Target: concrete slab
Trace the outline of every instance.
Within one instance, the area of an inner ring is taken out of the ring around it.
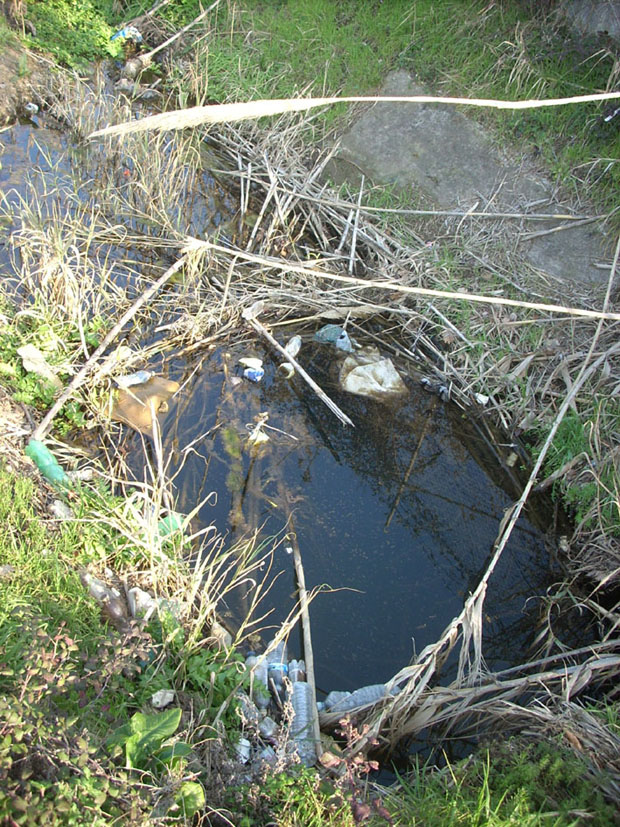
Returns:
[[[560,14],[565,17],[571,26],[579,34],[594,35],[606,34],[617,43],[620,43],[620,0],[568,0],[560,5]]]
[[[490,137],[480,125],[469,119],[462,108],[430,104],[378,103],[365,111],[342,138],[336,161],[329,173],[337,180],[357,181],[362,173],[376,183],[392,184],[415,195],[421,192],[439,207],[446,209],[467,209],[477,203],[480,210],[490,204],[493,211],[525,211],[528,205],[548,198],[545,213],[566,213],[566,207],[554,204],[551,185],[536,173],[512,162],[495,147]],[[514,237],[508,239],[532,265],[556,277],[589,283],[601,283],[607,280],[609,272],[596,266],[609,258],[606,241],[596,225],[586,225],[525,241],[519,240],[522,227],[506,224],[506,231]],[[404,71],[396,71],[387,76],[381,95],[405,95],[428,94],[428,90],[420,86]],[[528,226],[528,230],[539,231],[555,225],[538,223]]]

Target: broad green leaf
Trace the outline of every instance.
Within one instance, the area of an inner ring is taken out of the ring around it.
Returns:
[[[182,783],[175,797],[176,801],[183,810],[186,817],[190,817],[205,807],[206,803],[205,793],[202,787],[198,782],[188,782]]]
[[[175,708],[164,711],[150,714],[135,713],[131,720],[132,733],[153,739],[158,739],[163,742],[167,738],[173,735],[179,725],[182,713],[180,708]]]
[[[142,768],[145,762],[154,755],[164,741],[173,735],[179,725],[182,713],[180,708],[176,708],[157,713],[150,714],[136,713],[132,718],[130,723],[133,734],[126,740],[126,763],[129,768]]]
[[[178,763],[181,759],[190,755],[192,751],[190,746],[184,742],[178,742],[172,745],[165,746],[156,753],[156,759],[169,766],[173,766]]]

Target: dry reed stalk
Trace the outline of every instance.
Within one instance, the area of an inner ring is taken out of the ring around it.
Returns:
[[[377,289],[381,291],[391,291],[418,296],[426,296],[501,306],[512,307],[578,316],[583,318],[620,321],[620,313],[603,311],[596,311],[559,305],[528,302],[492,296],[415,287],[391,281],[367,280],[325,271],[314,267],[305,266],[269,257],[235,251],[209,241],[203,241],[189,237],[186,241],[186,248],[198,249],[202,246],[206,250],[215,252],[228,256],[235,256],[242,260],[255,263],[285,272],[298,274],[355,286],[362,289]]]
[[[313,108],[343,103],[407,103],[457,105],[466,105],[478,107],[514,110],[521,110],[602,101],[620,98],[620,92],[603,93],[543,100],[510,101],[421,95],[417,96],[353,96],[298,99],[262,100],[243,103],[217,104],[164,113],[94,131],[88,136],[90,140],[96,137],[119,135],[142,131],[182,129],[206,124],[225,123],[248,120],[294,112],[303,112]]]

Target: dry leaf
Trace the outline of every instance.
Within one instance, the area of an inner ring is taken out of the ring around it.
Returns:
[[[17,352],[22,360],[23,366],[26,371],[34,373],[52,384],[58,389],[62,388],[62,383],[51,367],[50,367],[41,351],[31,343],[18,348]]]

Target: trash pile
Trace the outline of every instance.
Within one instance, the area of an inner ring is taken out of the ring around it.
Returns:
[[[334,324],[327,324],[315,333],[314,340],[321,343],[330,344],[347,354],[340,368],[339,383],[342,389],[350,393],[375,399],[380,401],[407,393],[407,387],[389,358],[382,356],[378,348],[371,346],[363,347],[349,337],[344,328]]]
[[[246,668],[250,674],[250,696],[241,694],[243,714],[247,732],[253,739],[254,745],[246,739],[241,740],[247,747],[247,757],[244,762],[275,764],[278,759],[278,752],[294,752],[305,766],[313,766],[317,760],[317,746],[313,737],[312,726],[314,698],[310,685],[306,682],[306,668],[303,660],[292,660],[287,662],[287,644],[283,641],[276,643],[275,639],[269,643],[265,654],[259,655],[252,653],[246,658]],[[280,718],[281,724],[276,723],[275,718]],[[288,731],[284,724],[289,723]]]
[[[313,736],[313,717],[318,710],[320,722],[327,724],[333,713],[345,715],[361,707],[368,707],[396,694],[400,689],[388,690],[385,684],[378,684],[362,687],[354,691],[331,691],[324,700],[316,704],[310,684],[306,680],[305,661],[293,659],[287,662],[287,648],[285,642],[275,643],[275,639],[268,644],[265,655],[251,653],[246,660],[246,668],[250,673],[250,695],[241,694],[243,712],[247,727],[246,732],[253,740],[245,739],[247,757],[243,762],[276,764],[279,753],[295,753],[304,766],[313,766],[322,757],[323,749]],[[287,710],[290,717],[288,731],[285,725],[287,721]]]

